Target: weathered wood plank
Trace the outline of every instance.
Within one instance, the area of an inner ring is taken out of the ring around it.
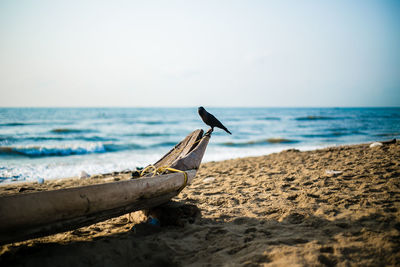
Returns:
[[[195,148],[197,147],[198,143],[197,141],[201,139],[203,135],[203,130],[199,129],[193,132],[185,138],[173,148],[170,151],[153,165],[157,168],[165,166],[171,166],[173,162],[174,162],[183,158],[190,152]],[[197,165],[196,169],[200,166],[198,165]],[[185,170],[187,169],[182,169]]]
[[[0,197],[0,244],[14,242],[70,230],[85,226],[138,210],[151,208],[166,202],[179,193],[184,181],[184,174],[179,172],[151,177],[143,177],[138,179],[57,190],[11,195]],[[195,130],[155,164],[157,167],[168,166],[181,170],[185,170],[188,175],[188,184],[194,178],[206,149],[210,136],[203,137],[203,130]]]
[[[184,180],[182,172],[157,176],[97,185],[49,191],[7,196],[0,198],[0,244],[19,241],[30,238],[42,236],[70,230],[95,223],[141,209],[154,207],[166,202],[176,195]],[[196,170],[187,171],[189,183],[194,179]]]

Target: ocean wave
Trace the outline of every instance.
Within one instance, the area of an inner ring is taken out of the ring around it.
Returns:
[[[87,133],[94,132],[94,130],[88,129],[83,129],[65,128],[56,128],[50,131],[50,132],[58,134],[66,134],[83,133]]]
[[[106,142],[119,141],[117,140],[119,139],[110,137],[92,136],[79,136],[77,137],[71,138],[71,140],[80,140],[96,142]]]
[[[15,138],[11,136],[0,136],[0,142],[5,141],[5,142],[9,142],[15,140]]]
[[[221,145],[231,147],[238,147],[253,146],[258,145],[277,144],[285,144],[296,143],[300,141],[290,139],[282,138],[269,138],[267,139],[259,140],[255,140],[244,142],[227,142],[221,143]]]
[[[0,147],[0,154],[11,155],[19,155],[31,157],[59,156],[65,156],[82,154],[97,153],[102,153],[106,152],[105,147],[101,144],[88,144],[86,145],[80,145],[48,146],[6,146]]]
[[[151,147],[159,147],[170,146],[174,146],[178,143],[177,142],[173,142],[165,141],[167,142],[162,142],[151,145]]]
[[[171,134],[165,133],[160,133],[154,132],[156,133],[141,133],[133,134],[133,136],[144,137],[157,137],[164,136],[168,136]]]
[[[140,120],[136,120],[132,121],[132,123],[136,123],[150,125],[157,125],[172,124],[176,124],[181,122],[182,121],[174,120],[146,120],[142,119]]]
[[[279,143],[296,143],[299,141],[295,140],[288,139],[282,138],[270,138],[265,140],[269,143],[274,143],[272,144]]]
[[[353,131],[334,131],[323,133],[315,133],[305,134],[301,135],[301,137],[308,138],[332,138],[344,136],[361,135],[365,135],[365,133],[360,131],[355,130]]]
[[[336,137],[339,135],[330,134],[332,133],[329,133],[325,134],[307,134],[301,135],[301,137],[308,138],[329,138]]]
[[[278,121],[282,119],[278,117],[277,117],[260,117],[262,118],[258,118],[258,120],[267,120]]]
[[[375,135],[375,136],[386,137],[395,137],[400,135],[400,132],[395,132],[391,133],[387,132],[389,133],[380,133]]]
[[[30,125],[34,125],[34,123],[30,123],[18,122],[13,122],[9,123],[0,123],[0,127],[3,126],[21,126]]]
[[[143,149],[146,147],[133,143],[126,144],[108,143],[103,144],[103,145],[107,153],[108,152],[115,152],[119,151],[132,150]]]
[[[32,146],[34,145],[20,146],[0,146],[0,155],[18,155],[30,157],[40,157],[63,156],[77,155],[99,153],[114,152],[128,150],[133,150],[142,149],[146,147],[133,143],[127,144],[105,143],[94,143],[71,145],[73,144],[65,145],[60,145],[56,146],[48,145]]]
[[[165,122],[163,121],[137,121],[140,123],[150,125],[156,125],[165,124]]]
[[[315,116],[309,115],[311,116],[299,117],[295,118],[295,120],[300,121],[308,121],[325,120],[336,120],[340,118],[333,117],[319,116]]]
[[[118,141],[118,139],[109,137],[93,136],[75,136],[71,137],[67,136],[36,136],[20,137],[4,136],[0,136],[0,142],[20,142],[31,141],[36,142],[45,141],[69,141],[78,140],[92,142],[105,142]]]

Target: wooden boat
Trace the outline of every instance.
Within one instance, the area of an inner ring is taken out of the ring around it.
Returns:
[[[0,244],[15,242],[57,233],[67,231],[102,221],[134,211],[151,208],[167,202],[181,191],[182,187],[193,180],[199,167],[209,141],[210,133],[203,135],[203,130],[195,130],[173,148],[153,166],[157,169],[166,166],[180,171],[154,176],[148,175],[135,179],[63,189],[10,195],[0,197]]]

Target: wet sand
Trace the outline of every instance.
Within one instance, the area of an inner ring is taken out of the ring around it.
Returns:
[[[51,236],[7,245],[0,247],[0,266],[266,266],[400,266],[400,142],[371,148],[368,144],[335,147],[319,150],[302,152],[291,150],[264,156],[205,163],[201,167],[193,183],[183,190],[179,196],[173,199],[173,219],[160,217],[161,227],[145,223],[146,217],[142,212],[136,212],[72,231]],[[0,187],[0,195],[15,192],[26,193],[31,191],[74,186],[81,183],[110,182],[114,179],[109,176],[98,176],[97,178],[51,181],[44,184],[22,184]],[[130,173],[115,175],[119,179],[129,179]]]

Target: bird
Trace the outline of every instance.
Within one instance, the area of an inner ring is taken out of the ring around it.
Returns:
[[[198,112],[204,123],[210,126],[212,132],[214,129],[214,127],[217,127],[222,129],[226,131],[227,133],[232,134],[216,117],[205,110],[202,106],[198,108]]]

